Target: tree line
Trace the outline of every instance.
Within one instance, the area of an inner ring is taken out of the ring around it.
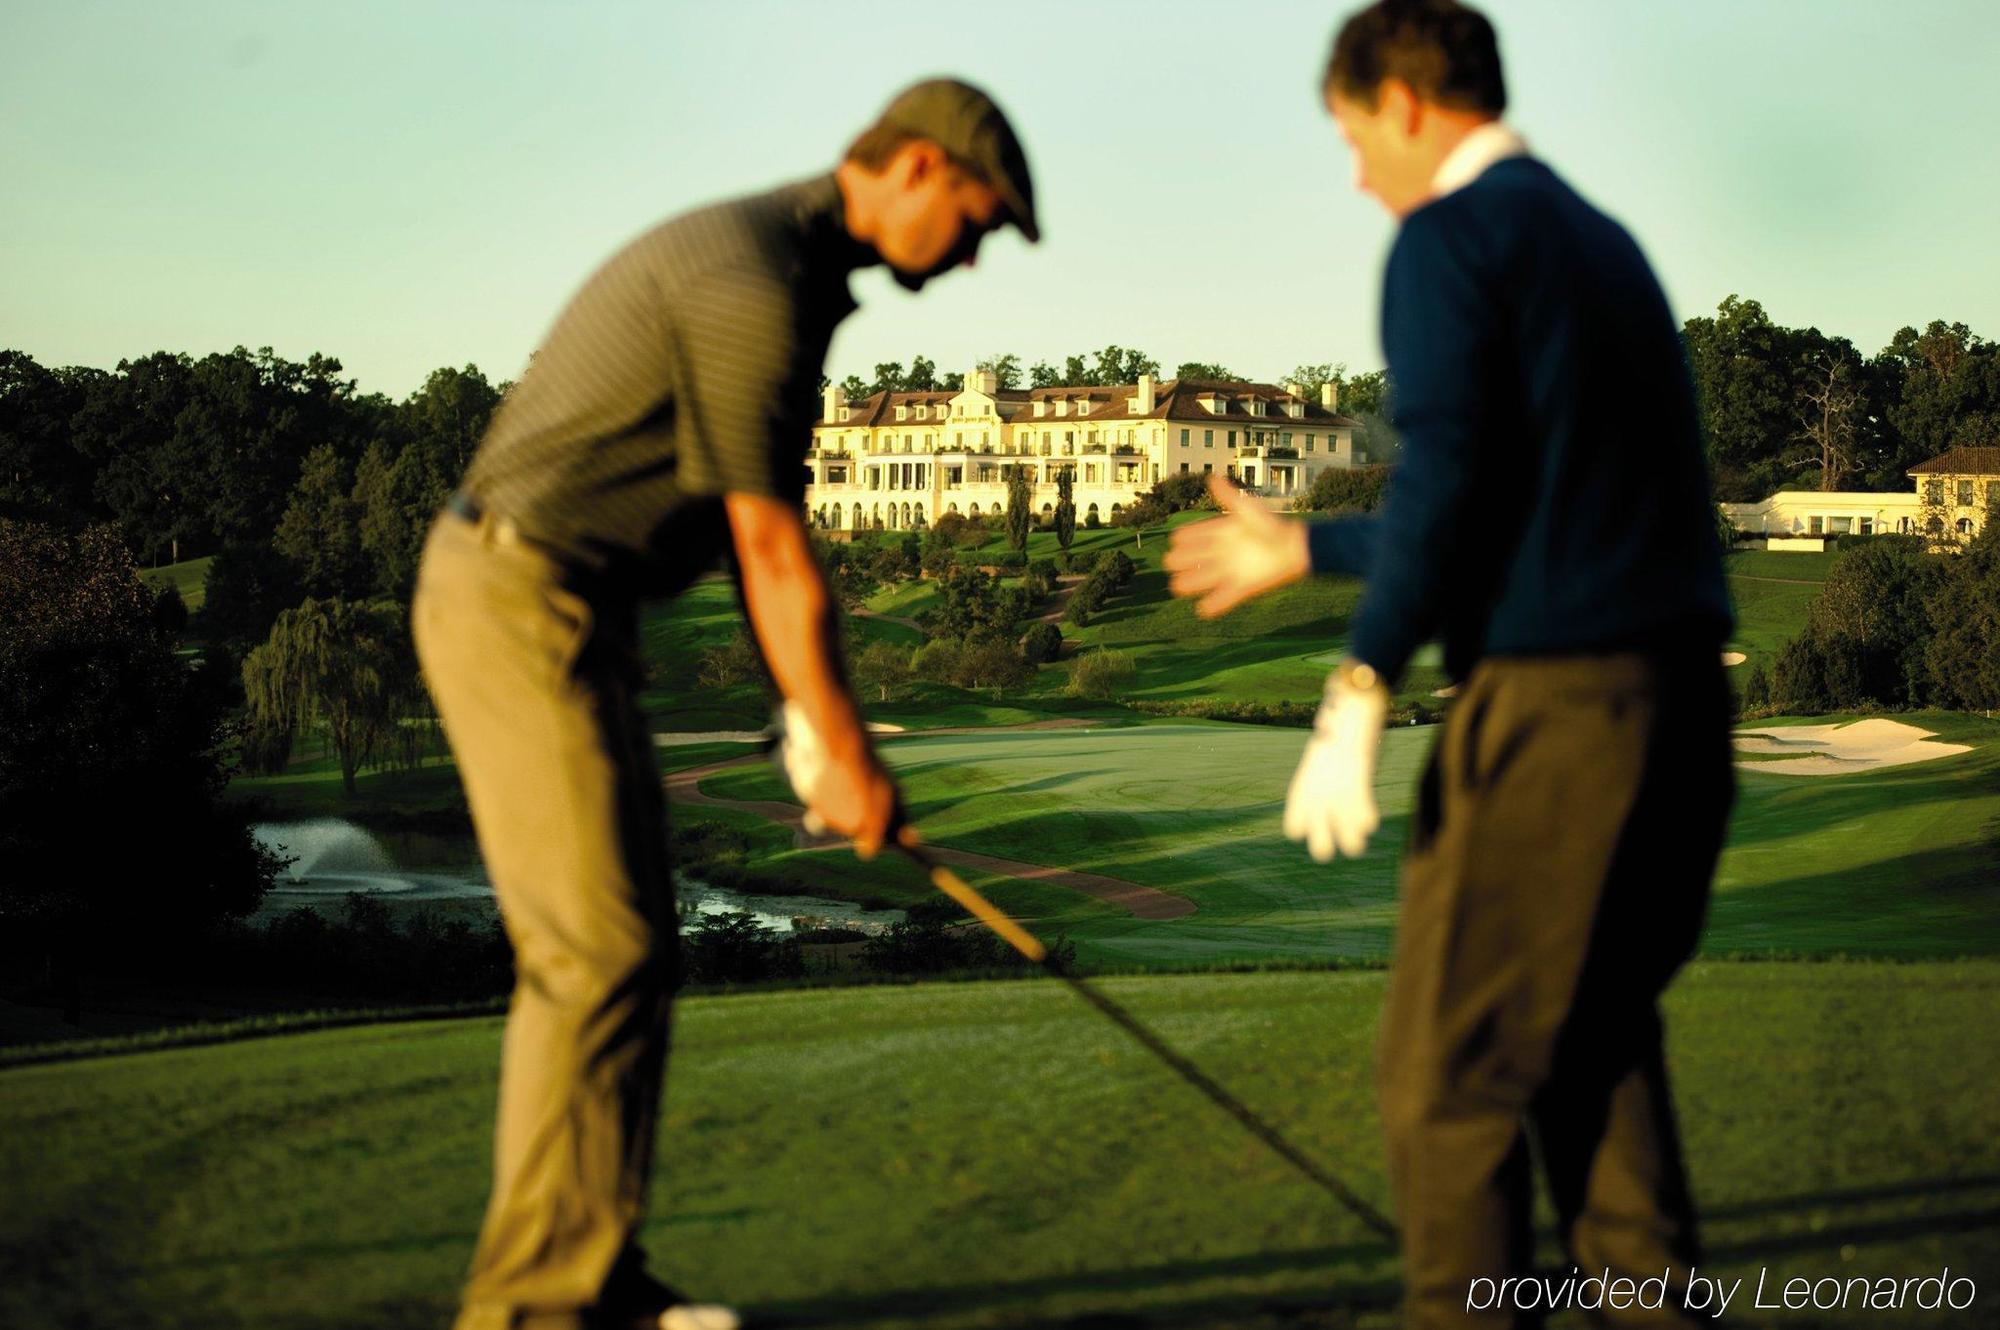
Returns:
[[[1780,489],[1903,491],[1910,488],[1908,468],[1957,446],[2000,445],[2000,344],[1982,339],[1961,322],[1931,321],[1922,332],[1906,325],[1874,356],[1866,356],[1849,340],[1812,327],[1792,328],[1775,322],[1757,301],[1730,295],[1713,315],[1687,320],[1683,332],[1717,499],[1753,503]]]

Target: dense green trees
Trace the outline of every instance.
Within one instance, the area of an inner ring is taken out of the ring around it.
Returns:
[[[438,369],[404,402],[358,393],[338,360],[315,353],[302,363],[240,348],[199,358],[164,352],[120,362],[116,370],[46,369],[19,351],[0,351],[0,510],[113,522],[139,560],[153,562],[218,555],[203,630],[234,641],[261,639],[279,609],[297,603],[300,594],[407,597],[426,524],[459,479],[505,390],[472,367]]]
[[[1850,546],[1834,566],[1810,610],[1807,630],[1781,650],[1765,691],[1746,683],[1745,704],[1798,713],[1926,706],[1981,711],[2000,709],[2000,522],[1991,522],[1961,555],[1927,554],[1921,538],[1871,537]]]
[[[1732,295],[1721,302],[1714,316],[1691,319],[1682,329],[1718,499],[1753,502],[1780,488],[1906,490],[1908,468],[1954,446],[2000,442],[2000,347],[1973,334],[1965,325],[1933,321],[1922,334],[1906,326],[1874,358],[1865,358],[1850,341],[1809,328],[1789,328],[1775,322],[1757,302]]]
[[[155,598],[141,585],[121,537],[108,525],[69,531],[43,524],[0,519],[0,865],[0,938],[11,948],[43,952],[75,997],[74,976],[94,952],[128,938],[163,944],[220,916],[244,916],[257,907],[278,866],[220,799],[225,773],[221,691],[206,670],[189,668],[155,618]]]

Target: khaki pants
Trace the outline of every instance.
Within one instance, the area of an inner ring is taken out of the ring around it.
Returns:
[[[1715,657],[1670,663],[1640,655],[1488,660],[1477,667],[1458,697],[1424,776],[1403,871],[1401,909],[1381,1040],[1381,1090],[1390,1179],[1401,1222],[1407,1324],[1421,1327],[1535,1324],[1507,1307],[1467,1311],[1471,1281],[1531,1271],[1531,1142],[1546,1175],[1565,1244],[1582,1274],[1685,1279],[1698,1249],[1664,1067],[1657,997],[1697,942],[1734,787],[1728,742],[1728,690]],[[1664,1312],[1624,1317],[1632,1324],[1686,1324],[1673,1291]]]
[[[651,1295],[632,1238],[641,1219],[666,1052],[677,943],[665,837],[665,806],[649,738],[634,704],[639,681],[632,606],[590,603],[547,556],[512,539],[489,519],[475,524],[445,513],[429,532],[413,601],[413,632],[418,653],[461,773],[479,843],[515,953],[517,977],[503,1038],[492,1194],[464,1295],[458,1330],[577,1326],[586,1309],[644,1302]]]

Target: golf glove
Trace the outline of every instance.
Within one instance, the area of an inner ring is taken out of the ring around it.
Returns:
[[[1315,862],[1329,863],[1337,853],[1359,857],[1380,820],[1372,784],[1387,711],[1388,693],[1371,667],[1347,661],[1328,680],[1316,716],[1313,735],[1290,784],[1282,824],[1286,838],[1304,842]]]

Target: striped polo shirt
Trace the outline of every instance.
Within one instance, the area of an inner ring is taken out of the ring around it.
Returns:
[[[488,511],[512,520],[522,532],[576,566],[646,593],[671,594],[712,566],[730,543],[720,497],[735,492],[803,502],[811,428],[820,408],[819,380],[832,331],[856,307],[847,282],[852,269],[880,261],[875,250],[847,235],[841,189],[831,173],[672,218],[623,247],[595,272],[565,307],[521,378],[508,393],[474,455],[461,486]]]

